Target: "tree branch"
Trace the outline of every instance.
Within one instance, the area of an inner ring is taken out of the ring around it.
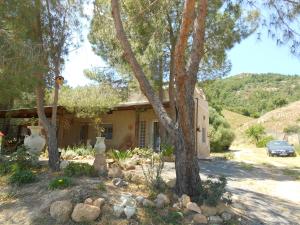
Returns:
[[[174,130],[176,129],[175,125],[172,120],[167,113],[162,103],[159,98],[155,93],[152,87],[146,77],[140,65],[137,61],[133,52],[130,44],[125,33],[121,19],[120,14],[119,0],[111,0],[112,14],[116,31],[116,35],[123,49],[124,53],[126,59],[130,65],[140,85],[140,88],[147,98],[152,106],[160,121],[168,131],[171,135],[175,135]]]
[[[192,45],[191,54],[190,58],[189,63],[188,73],[191,78],[192,85],[194,85],[197,80],[197,73],[199,68],[199,64],[204,54],[204,45],[205,27],[205,23],[207,12],[207,0],[199,0],[198,10],[198,14],[194,24],[193,42]]]

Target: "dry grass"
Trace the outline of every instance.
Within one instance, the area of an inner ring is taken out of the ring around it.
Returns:
[[[238,113],[233,112],[228,110],[223,110],[222,113],[226,119],[230,124],[231,126],[234,130],[240,127],[246,123],[247,123],[253,120],[253,118],[242,115]]]

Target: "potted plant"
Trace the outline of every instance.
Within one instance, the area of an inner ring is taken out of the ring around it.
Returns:
[[[46,141],[44,137],[42,136],[41,135],[42,126],[36,126],[35,124],[37,123],[38,119],[34,118],[31,118],[29,121],[31,125],[32,126],[28,126],[31,132],[31,135],[26,135],[24,139],[24,144],[28,149],[29,152],[35,154],[40,154],[45,145]]]

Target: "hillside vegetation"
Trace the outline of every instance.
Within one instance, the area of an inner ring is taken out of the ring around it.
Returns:
[[[242,114],[243,115],[257,118],[270,111],[296,101],[300,100],[300,76],[295,75],[265,74],[242,74],[230,77],[223,79],[219,79],[212,81],[205,81],[202,85],[210,104],[214,106],[219,106],[225,109]]]

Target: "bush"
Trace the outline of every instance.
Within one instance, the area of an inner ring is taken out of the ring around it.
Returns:
[[[271,141],[275,139],[271,136],[264,136],[266,137],[262,137],[256,144],[256,147],[261,148],[267,147],[266,146],[269,141]]]
[[[209,107],[209,124],[210,122],[209,132],[211,151],[214,152],[220,152],[228,150],[235,137],[235,135],[229,124],[224,117],[213,108]]]
[[[38,160],[38,156],[33,154],[31,154],[29,153],[27,148],[23,145],[19,147],[18,147],[17,151],[12,154],[10,160],[11,163],[17,164],[20,169],[24,169],[35,168],[39,167]]]
[[[265,128],[260,124],[256,124],[251,126],[245,131],[246,136],[256,142],[255,143],[256,145],[263,136],[264,136],[265,132]]]
[[[112,155],[113,159],[114,159],[119,162],[120,161],[130,158],[134,155],[133,154],[130,150],[118,151],[120,150],[112,150]]]
[[[23,170],[17,169],[17,170],[13,172],[13,173],[9,179],[10,183],[19,185],[19,186],[24,184],[31,183],[35,181],[36,181],[36,176],[32,171],[27,169]]]
[[[0,165],[0,175],[5,175],[11,172],[12,170],[12,166],[10,162],[6,161],[2,161]]]
[[[144,158],[148,158],[152,156],[153,152],[153,150],[152,149],[144,148],[134,148],[136,149],[132,150],[132,152],[134,155],[138,155],[140,157]]]
[[[73,147],[67,147],[67,148],[62,150],[61,155],[62,158],[66,160],[70,159],[74,159],[75,157],[82,156],[82,157],[93,156],[95,155],[95,153],[94,149],[88,148],[84,146],[77,146]]]
[[[160,153],[158,159],[157,156],[159,154],[153,154],[153,156],[151,158],[151,163],[148,165],[144,165],[147,167],[146,168],[142,165],[141,164],[143,172],[145,178],[146,184],[152,193],[159,193],[164,191],[166,187],[166,185],[161,175],[164,167],[164,162],[162,158],[162,156]]]
[[[223,176],[219,177],[215,177],[210,175],[205,181],[202,181],[202,186],[199,187],[199,193],[201,193],[197,201],[201,204],[205,203],[206,204],[210,206],[215,206],[217,205],[219,201],[223,201],[229,203],[231,202],[230,196],[225,196],[226,191],[227,179]]]
[[[49,185],[49,189],[53,190],[56,189],[64,189],[70,186],[71,186],[72,182],[70,178],[68,177],[58,177],[56,178],[51,181],[50,181]]]
[[[167,157],[169,157],[173,155],[174,153],[174,146],[170,145],[163,145],[162,148],[162,156]]]
[[[300,133],[300,126],[298,125],[291,125],[285,128],[284,129],[283,131],[288,134],[295,134]]]
[[[97,173],[93,166],[92,166],[87,163],[76,163],[72,162],[68,164],[68,165],[64,170],[64,175],[67,176],[87,176],[93,177],[97,176]]]

